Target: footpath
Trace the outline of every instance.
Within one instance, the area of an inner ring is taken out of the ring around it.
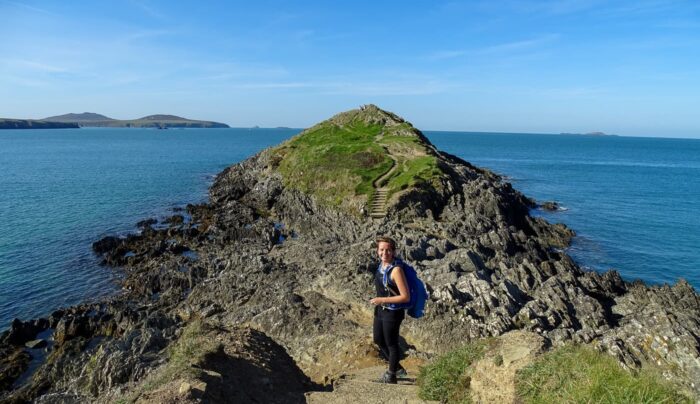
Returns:
[[[482,358],[471,365],[468,371],[470,378],[469,386],[471,403],[516,403],[515,384],[516,372],[530,363],[543,350],[544,342],[542,337],[533,333],[522,331],[513,331],[494,339]],[[408,367],[408,378],[400,379],[398,385],[382,384],[376,381],[386,369],[383,365],[358,370],[342,376],[333,384],[334,388],[333,392],[306,392],[307,404],[348,404],[395,404],[438,403],[434,401],[426,401],[418,398],[418,386],[414,383],[418,372],[418,367]]]
[[[418,386],[414,384],[417,373],[410,368],[408,378],[398,379],[398,384],[384,384],[376,382],[386,369],[384,365],[357,370],[353,373],[344,375],[334,382],[334,390],[330,392],[310,392],[306,394],[307,403],[314,404],[345,404],[349,403],[360,404],[400,404],[434,403],[434,402],[421,400],[418,396]]]

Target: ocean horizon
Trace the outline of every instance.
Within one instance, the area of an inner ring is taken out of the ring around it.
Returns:
[[[207,190],[217,173],[265,148],[280,143],[301,130],[290,128],[189,129],[158,131],[150,129],[86,128],[50,130],[0,130],[0,161],[2,168],[0,205],[0,329],[6,329],[15,316],[24,320],[48,315],[52,310],[109,295],[118,291],[119,270],[103,267],[91,250],[91,243],[104,236],[134,232],[137,221],[172,214],[174,208],[207,201]],[[504,176],[516,189],[539,202],[556,201],[562,209],[555,212],[535,210],[531,214],[566,224],[578,233],[567,252],[584,268],[595,270],[617,269],[626,280],[640,279],[649,283],[672,283],[684,277],[697,289],[700,285],[700,214],[700,139],[574,135],[423,131],[437,148]]]

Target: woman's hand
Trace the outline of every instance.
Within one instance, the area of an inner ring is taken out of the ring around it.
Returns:
[[[371,305],[372,304],[375,305],[379,305],[383,304],[383,302],[384,298],[378,297],[376,297],[370,300]]]

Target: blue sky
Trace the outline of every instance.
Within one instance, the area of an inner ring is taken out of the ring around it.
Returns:
[[[630,1],[562,0],[449,1],[253,2],[138,1],[110,2],[0,0],[0,117],[38,118],[71,112],[96,112],[123,120],[158,113],[170,113],[196,119],[216,120],[235,126],[276,126],[307,127],[338,112],[371,102],[399,114],[422,130],[452,130],[550,133],[599,131],[634,136],[700,137],[700,1],[642,0]]]

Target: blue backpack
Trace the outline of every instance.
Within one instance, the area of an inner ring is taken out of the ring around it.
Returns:
[[[406,309],[408,315],[414,318],[419,318],[423,317],[426,302],[428,298],[428,294],[424,284],[419,278],[414,268],[409,264],[397,258],[393,266],[400,266],[403,270],[404,274],[410,294],[410,301],[406,303],[396,304],[388,304],[390,309]],[[388,286],[389,282],[394,283],[390,278],[391,269],[383,275],[383,285],[390,293],[392,293]],[[380,262],[378,270],[382,267]]]

